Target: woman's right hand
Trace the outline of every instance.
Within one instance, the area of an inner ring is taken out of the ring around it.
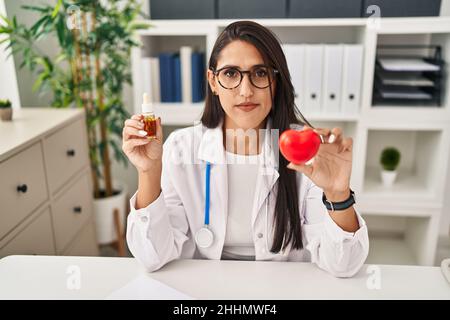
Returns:
[[[146,133],[144,130],[143,115],[134,115],[125,121],[122,136],[122,149],[125,154],[133,165],[136,167],[139,172],[143,173],[151,171],[152,169],[157,170],[161,167],[163,147],[163,136],[161,122],[161,118],[158,118],[156,122],[156,138],[150,138],[146,135],[142,135],[139,133]]]

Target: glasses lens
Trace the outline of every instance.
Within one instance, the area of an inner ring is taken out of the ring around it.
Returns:
[[[237,69],[233,68],[227,68],[220,71],[218,77],[220,84],[226,88],[231,89],[237,87],[240,83],[241,79],[241,75],[239,71]]]
[[[251,71],[251,81],[253,85],[259,88],[265,88],[269,86],[270,79],[269,74],[270,70],[266,67],[257,67]]]
[[[239,70],[235,68],[227,68],[220,71],[218,77],[220,84],[227,89],[231,89],[235,88],[240,85],[241,79],[241,74]],[[268,88],[271,78],[271,74],[269,74],[273,71],[269,68],[261,66],[254,68],[250,71],[250,80],[253,85],[258,88]]]

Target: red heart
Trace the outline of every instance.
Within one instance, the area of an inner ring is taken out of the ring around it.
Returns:
[[[306,162],[315,156],[319,149],[321,143],[321,139],[317,133],[310,129],[306,129],[301,131],[289,129],[282,133],[279,139],[279,147],[282,154],[286,159],[295,164],[302,164]]]

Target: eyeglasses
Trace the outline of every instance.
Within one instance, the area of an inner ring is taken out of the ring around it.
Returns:
[[[278,70],[272,68],[267,66],[256,66],[247,71],[242,71],[234,67],[225,67],[218,70],[212,70],[215,76],[217,76],[219,84],[226,89],[232,89],[236,88],[241,84],[244,74],[249,74],[249,79],[252,85],[257,88],[262,89],[269,87],[276,74],[278,73]]]

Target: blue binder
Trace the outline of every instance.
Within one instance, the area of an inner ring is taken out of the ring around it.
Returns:
[[[174,93],[173,100],[175,102],[181,102],[182,100],[182,94],[181,73],[181,63],[179,54],[173,56],[174,77],[174,87],[173,85],[174,90],[173,95]]]
[[[192,69],[192,98],[193,102],[199,102],[204,100],[205,94],[205,68],[204,53],[199,53],[193,52],[191,57]]]

